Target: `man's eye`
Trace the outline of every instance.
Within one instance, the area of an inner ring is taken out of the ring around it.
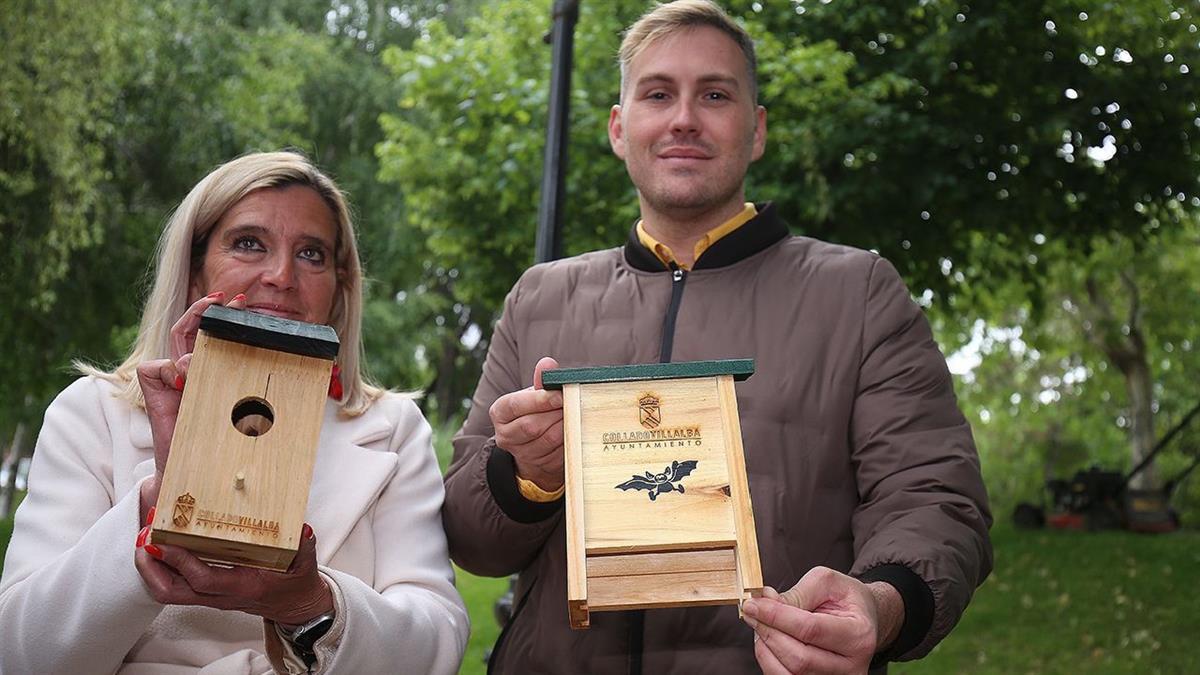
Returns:
[[[718,100],[724,100],[730,98],[722,92],[715,92],[708,92],[705,96],[706,99],[715,101]]]
[[[667,99],[667,95],[665,92],[658,91],[649,93],[646,97],[647,99],[652,100],[659,101]]]

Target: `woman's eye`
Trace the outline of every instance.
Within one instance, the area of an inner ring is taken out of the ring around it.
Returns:
[[[305,260],[316,263],[324,263],[326,258],[324,250],[316,247],[307,247],[299,251],[299,257]]]
[[[260,252],[266,249],[257,238],[252,236],[243,236],[236,239],[233,243],[233,249],[239,251],[247,251]]]

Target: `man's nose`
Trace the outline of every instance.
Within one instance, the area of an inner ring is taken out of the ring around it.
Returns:
[[[680,99],[674,110],[674,114],[671,121],[672,131],[678,134],[684,134],[693,133],[699,130],[699,118],[697,114],[697,102],[686,97]]]

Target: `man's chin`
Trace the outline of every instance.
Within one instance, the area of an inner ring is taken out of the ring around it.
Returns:
[[[712,191],[701,186],[696,186],[686,190],[660,190],[649,194],[642,193],[643,199],[651,208],[663,213],[699,214],[721,206],[733,197],[733,193],[724,194]]]

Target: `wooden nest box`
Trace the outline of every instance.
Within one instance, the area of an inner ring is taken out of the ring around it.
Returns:
[[[213,305],[202,316],[152,525],[151,542],[183,546],[206,561],[286,571],[299,546],[332,367],[340,345],[333,328],[241,311]]]
[[[747,378],[753,371],[752,359],[549,370],[541,375],[545,389],[563,389],[567,536],[568,608],[572,628],[588,628],[590,611],[733,604],[761,595],[763,586],[733,381]]]

